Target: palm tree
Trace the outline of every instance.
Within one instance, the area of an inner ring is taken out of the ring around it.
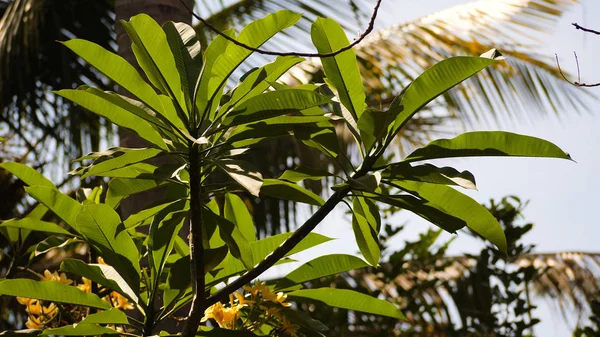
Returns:
[[[496,125],[507,119],[530,121],[538,115],[582,110],[584,93],[564,82],[550,60],[537,55],[531,45],[535,37],[562,15],[576,1],[566,0],[479,0],[373,33],[356,49],[372,105],[386,104],[399,90],[424,69],[447,56],[462,54],[479,54],[495,46],[510,58],[508,67],[501,67],[485,72],[445,95],[430,109],[423,112],[399,138],[400,148],[422,143],[435,134],[450,133],[447,120],[456,120],[466,124],[480,122]],[[0,135],[10,140],[1,149],[3,158],[26,161],[55,177],[62,177],[71,159],[98,148],[101,142],[114,143],[113,129],[85,112],[75,112],[75,107],[51,94],[49,90],[88,84],[114,90],[115,86],[55,42],[76,37],[87,39],[113,50],[126,45],[114,31],[115,0],[82,1],[74,0],[0,0]],[[323,0],[302,1],[298,0],[205,0],[196,3],[195,11],[219,28],[238,27],[277,9],[290,9],[305,13],[304,19],[297,26],[266,45],[265,49],[286,50],[308,49],[310,23],[317,16],[327,16],[337,19],[350,32],[361,30],[368,20],[373,4],[372,0],[350,0],[342,2]],[[125,18],[135,12],[158,8],[171,19],[187,21],[192,17],[181,10],[176,0],[117,1],[116,18]],[[266,231],[265,213],[279,216],[280,207],[284,208],[284,219],[274,218],[270,226],[275,232],[280,223],[289,224],[294,215],[288,204],[259,204],[256,212],[264,217],[256,222]],[[318,62],[310,60],[294,71],[289,79],[299,81],[318,80],[323,76]],[[285,154],[271,159],[285,167],[288,157],[302,157],[303,153],[276,142],[277,150],[271,152]],[[14,215],[16,205],[24,202],[19,198],[0,204],[2,217]],[[196,23],[197,30],[209,41],[214,34],[208,28]],[[267,59],[256,55],[248,60],[247,70]],[[8,177],[0,176],[0,183],[17,184]],[[522,114],[521,111],[535,111],[536,116]],[[574,290],[580,284],[568,283]],[[0,190],[16,188],[10,184]]]

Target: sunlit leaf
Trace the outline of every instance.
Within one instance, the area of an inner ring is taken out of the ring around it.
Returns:
[[[112,266],[100,264],[89,264],[80,260],[72,259],[64,259],[60,266],[60,270],[66,272],[81,276],[121,294],[130,300],[134,303],[138,303],[138,295],[128,284],[120,274]]]
[[[476,189],[475,178],[469,171],[464,171],[460,172],[453,168],[449,167],[444,167],[440,168],[430,164],[428,164],[413,166],[407,163],[396,163],[387,167],[382,173],[383,178],[393,180],[408,180],[438,184],[455,185],[468,189]]]
[[[281,280],[277,283],[276,288],[282,289],[297,284],[299,284],[326,276],[334,275],[356,269],[367,267],[370,266],[359,258],[351,255],[335,254],[318,257],[304,264],[288,274]]]
[[[95,294],[84,293],[76,287],[72,286],[56,281],[36,281],[28,279],[7,279],[0,282],[0,296],[14,296],[30,298],[47,301],[79,305],[101,309],[107,309],[111,308],[110,304],[102,300]]]
[[[306,203],[311,205],[320,206],[326,202],[321,197],[301,186],[287,181],[275,179],[264,179],[260,191],[262,195],[285,200],[289,200],[302,203]]]
[[[360,197],[355,197],[353,200],[353,208],[352,227],[356,241],[361,253],[372,266],[378,266],[381,252],[379,247],[378,238],[381,222],[378,208],[373,202],[368,199]]]
[[[538,138],[506,132],[498,131],[480,131],[478,132],[468,132],[451,139],[439,139],[432,142],[422,148],[416,150],[405,158],[404,162],[410,162],[442,158],[481,156],[507,156],[530,157],[547,157],[554,158],[571,159],[568,153],[565,152],[552,143]]]
[[[390,317],[400,319],[406,319],[399,309],[391,303],[384,300],[381,300],[359,292],[351,290],[331,288],[320,288],[318,289],[312,289],[298,290],[287,294],[289,298],[296,301],[301,301],[305,300],[321,302],[329,306],[339,308]]]
[[[402,189],[420,197],[428,201],[437,208],[451,216],[461,219],[465,222],[468,227],[498,247],[502,252],[506,252],[506,238],[502,227],[495,218],[487,209],[474,200],[450,187],[443,185],[430,184],[411,181],[398,181],[394,183]]]

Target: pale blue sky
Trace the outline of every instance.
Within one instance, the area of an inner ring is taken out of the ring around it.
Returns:
[[[589,114],[566,110],[560,113],[561,119],[551,118],[539,119],[532,123],[523,124],[516,120],[510,125],[505,125],[501,129],[543,138],[551,141],[567,151],[577,163],[562,160],[513,158],[503,159],[478,159],[444,161],[443,164],[471,171],[477,179],[478,191],[468,194],[480,202],[486,202],[491,198],[498,199],[507,195],[517,195],[523,200],[531,200],[525,211],[526,221],[534,223],[535,227],[525,240],[537,245],[537,251],[543,252],[558,251],[599,251],[600,225],[597,221],[596,212],[600,199],[595,195],[600,189],[600,151],[598,147],[600,143],[600,102],[591,102]],[[560,57],[562,67],[568,71],[574,71],[573,50],[578,52],[584,83],[600,82],[600,65],[594,64],[600,54],[600,36],[586,35],[570,26],[572,21],[600,29],[600,22],[594,18],[600,17],[600,0],[582,0],[581,5],[577,5],[556,24],[538,51],[544,55],[553,58],[556,52]],[[339,239],[314,251],[303,254],[298,258],[303,260],[330,253],[353,253],[357,251],[350,224],[344,214],[345,209],[340,206],[318,228],[319,232]],[[386,23],[399,23],[469,1],[447,0],[394,1],[384,0],[381,14]],[[564,325],[559,317],[551,314],[545,303],[540,302],[536,314],[543,319],[536,329],[539,336],[570,336],[571,330]],[[394,241],[399,247],[404,239],[413,239],[428,226],[426,222],[403,211],[396,220],[398,224],[408,223],[407,229]],[[462,234],[452,245],[451,254],[478,251],[481,247],[466,235]],[[273,273],[284,273],[292,266],[279,268]],[[600,97],[600,88],[590,88],[589,91]],[[479,131],[485,127],[473,127]]]

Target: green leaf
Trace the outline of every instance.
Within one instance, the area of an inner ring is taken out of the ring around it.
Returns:
[[[226,126],[233,126],[255,122],[292,113],[298,113],[302,110],[331,102],[328,98],[316,92],[297,89],[287,89],[267,92],[249,99],[233,108],[224,118],[222,124]]]
[[[262,19],[256,20],[246,26],[235,39],[251,47],[258,48],[278,32],[295,24],[301,18],[301,14],[294,13],[288,10],[282,10],[271,14]],[[208,79],[207,94],[208,100],[211,104],[220,102],[223,88],[228,78],[234,71],[252,52],[252,51],[229,42],[225,50],[215,61],[211,71],[211,75]]]
[[[395,109],[391,109],[387,111],[382,111],[374,109],[366,109],[359,119],[357,125],[360,132],[361,138],[365,146],[367,153],[371,150],[374,144],[383,144],[388,135],[387,133],[389,125],[394,121],[399,111]]]
[[[378,236],[381,224],[378,207],[373,202],[365,198],[359,197],[355,197],[353,200],[353,211],[352,226],[357,243],[361,253],[372,266],[377,267],[381,254],[378,242]]]
[[[409,180],[414,181],[448,185],[455,185],[460,186],[466,189],[476,189],[475,179],[472,173],[465,171],[460,172],[453,168],[449,167],[445,167],[439,168],[430,164],[419,165],[414,167],[407,163],[394,163],[386,168],[382,173],[382,178],[393,180]]]
[[[367,267],[370,266],[361,259],[351,255],[337,254],[320,256],[304,264],[288,274],[281,280],[277,283],[276,288],[280,289],[289,287],[296,284],[299,284],[326,276],[334,275],[356,269]]]
[[[83,173],[80,179],[82,179],[92,176],[101,175],[106,172],[112,171],[121,168],[155,157],[160,154],[163,150],[150,148],[137,148],[133,149],[123,148],[116,148],[105,156],[102,156],[97,159],[90,165],[82,169],[79,173]]]
[[[253,260],[252,264],[256,265],[283,243],[286,239],[290,237],[292,233],[284,233],[275,235],[250,243]],[[245,269],[241,262],[232,258],[229,254],[222,263],[215,267],[214,272],[207,274],[207,284],[210,282],[216,282],[243,272]],[[330,238],[317,233],[309,233],[299,244],[286,255],[287,256],[300,252],[331,240],[333,239]]]
[[[159,186],[154,179],[138,179],[116,178],[109,181],[105,203],[115,209],[125,197],[135,194],[151,190]]]
[[[441,139],[433,141],[424,147],[416,150],[403,160],[409,162],[442,158],[481,156],[507,156],[530,157],[543,157],[567,159],[571,160],[571,156],[552,143],[545,140],[533,137],[506,132],[498,131],[480,131],[478,132],[470,132],[462,134],[452,139]]]
[[[194,91],[202,66],[202,62],[201,45],[196,35],[196,31],[190,26],[181,22],[173,22],[169,21],[163,25],[169,45],[182,81],[182,89],[184,92],[189,111],[192,111],[191,100],[194,96]]]
[[[316,125],[298,125],[294,127],[294,135],[306,145],[319,150],[324,154],[332,158],[337,158],[342,151],[340,148],[339,139],[335,131],[335,129],[330,122],[325,123],[319,123]]]
[[[112,308],[108,310],[95,313],[89,315],[83,320],[77,324],[130,324],[126,314],[122,311],[116,308]]]
[[[75,243],[80,243],[84,242],[80,239],[74,238],[69,238],[53,236],[50,236],[36,244],[29,247],[24,255],[24,256],[29,255],[29,261],[31,262],[34,258],[38,256],[46,253],[54,249],[63,248]]]
[[[248,208],[242,199],[238,196],[228,192],[225,196],[224,215],[226,219],[235,224],[248,242],[256,241],[256,235],[254,223],[252,216],[248,210]]]
[[[83,236],[87,238],[99,251],[100,255],[104,258],[107,264],[112,266],[127,280],[129,285],[134,289],[138,287],[141,274],[139,265],[140,257],[137,247],[129,234],[121,222],[120,218],[116,211],[106,204],[88,204],[84,208],[77,217],[78,226]]]
[[[65,222],[65,223],[78,232],[77,216],[82,209],[83,206],[75,200],[57,190],[54,187],[38,186],[25,187],[28,194],[41,203],[49,209]]]
[[[157,215],[150,226],[148,245],[149,254],[153,273],[153,277],[156,281],[160,280],[161,275],[167,259],[173,248],[175,236],[179,235],[179,232],[183,225],[188,212],[185,210],[179,210],[181,211],[169,212],[161,211],[162,216]]]
[[[282,180],[286,180],[294,183],[299,182],[305,180],[320,180],[325,177],[334,175],[325,169],[317,169],[304,166],[299,166],[294,169],[287,170],[277,179]]]
[[[130,130],[145,140],[163,150],[167,150],[168,148],[162,137],[146,120],[127,110],[126,110],[103,97],[86,90],[81,90],[63,89],[55,93],[70,100],[100,116],[105,117],[113,123],[119,126]]]
[[[372,314],[390,317],[404,320],[406,319],[399,309],[391,303],[386,301],[382,300],[351,290],[331,288],[320,288],[318,289],[307,289],[295,291],[287,294],[289,298],[296,301],[309,300],[321,302],[329,306]]]
[[[84,293],[76,287],[55,281],[36,281],[28,279],[9,279],[0,281],[0,296],[13,296],[30,298],[47,301],[62,303],[66,303],[102,309],[107,309],[111,308],[110,304],[102,300],[95,294]]]
[[[176,100],[183,111],[187,113],[187,107],[182,88],[180,75],[175,60],[174,56],[169,46],[165,32],[157,22],[149,16],[145,14],[138,14],[130,19],[128,22],[121,21],[122,26],[133,41],[132,49],[140,66],[144,71],[151,82],[165,94]]]
[[[60,265],[60,270],[68,273],[72,273],[86,278],[105,287],[117,292],[124,296],[134,303],[138,303],[139,299],[137,293],[129,285],[116,269],[110,265],[98,264],[89,264],[79,260],[66,258]]]
[[[190,262],[189,255],[182,257],[172,264],[167,277],[166,287],[164,293],[164,306],[168,306],[184,294],[191,285],[190,268]],[[223,246],[213,249],[205,249],[203,266],[206,273],[212,270],[226,258],[228,251],[227,246]],[[242,266],[242,270],[246,269]]]
[[[156,111],[161,111],[162,106],[159,97],[153,88],[146,82],[143,79],[134,67],[121,57],[109,51],[94,43],[80,39],[74,39],[62,43],[91,65],[114,81],[121,87],[140,99],[144,103]]]
[[[403,111],[399,113],[395,121],[392,134],[396,134],[406,123],[415,114],[431,101],[447,91],[456,85],[492,64],[497,60],[484,57],[477,57],[459,56],[444,60],[429,68],[414,80],[404,92],[400,102],[398,106],[403,106]]]
[[[132,228],[141,223],[145,220],[150,218],[154,216],[163,210],[175,204],[176,209],[186,210],[189,209],[189,203],[185,200],[178,200],[169,202],[152,207],[143,209],[137,213],[130,215],[123,223],[127,229]]]
[[[260,191],[261,195],[285,200],[289,200],[308,204],[318,206],[322,206],[325,202],[321,197],[301,186],[287,181],[275,179],[264,179]]]
[[[89,336],[112,335],[120,335],[121,332],[111,328],[101,326],[94,324],[86,324],[80,323],[78,324],[70,325],[51,329],[47,329],[42,332],[42,335],[61,336]]]
[[[287,56],[283,57],[279,57],[274,61],[265,65],[255,70],[246,76],[242,82],[233,91],[231,99],[220,109],[225,112],[229,107],[239,105],[248,99],[258,95],[262,93],[272,85],[270,83],[274,82],[293,66],[303,61],[305,59],[295,56]]]
[[[503,252],[506,252],[507,247],[506,238],[502,227],[491,213],[484,207],[474,200],[450,187],[443,185],[439,185],[409,181],[396,181],[395,185],[430,202],[430,205],[452,216],[463,220],[469,228],[494,244]]]
[[[224,160],[215,161],[217,166],[251,194],[258,197],[260,192],[262,183],[263,183],[262,176],[258,170],[254,166],[248,162],[240,160],[226,159]]]
[[[375,191],[378,187],[380,183],[381,179],[381,172],[375,172],[372,174],[367,174],[356,179],[349,179],[348,183],[352,188],[353,190],[357,190],[362,191],[371,192]]]
[[[24,164],[13,162],[0,162],[0,168],[5,169],[28,185],[31,186],[35,186],[37,185],[49,187],[54,187],[53,183],[38,172],[32,168]]]
[[[212,70],[217,60],[225,51],[230,42],[219,34],[208,46],[203,56],[203,67],[197,83],[195,87],[194,98],[196,106],[201,118],[213,121],[212,109],[207,117],[205,116],[206,108],[211,109],[212,105],[208,106],[209,102],[214,91],[209,91],[209,82],[212,76]],[[235,38],[235,33],[233,29],[223,30],[223,34],[230,37]]]
[[[67,235],[72,235],[70,232],[59,226],[53,223],[27,217],[22,219],[13,219],[5,221],[0,224],[0,228],[17,228],[43,232],[48,233],[60,234]]]
[[[350,113],[354,122],[358,121],[366,107],[366,99],[365,92],[358,66],[356,55],[352,48],[333,57],[321,58],[321,62],[329,83],[331,83],[337,91],[341,103]],[[351,44],[342,28],[337,22],[332,19],[324,18],[318,18],[313,24],[311,30],[311,35],[313,43],[320,53],[328,53],[336,51]]]
[[[202,207],[202,214],[203,222],[217,224],[218,226],[220,237],[227,245],[232,255],[243,263],[245,267],[249,270],[254,266],[253,261],[253,255],[250,243],[236,225],[225,218],[217,214],[211,209],[208,207]]]

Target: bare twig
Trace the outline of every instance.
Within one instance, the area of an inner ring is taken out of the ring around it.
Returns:
[[[558,55],[556,53],[555,55],[558,68],[559,72],[563,78],[564,80],[573,85],[579,87],[596,87],[600,86],[600,82],[598,83],[588,84],[581,82],[580,75],[580,68],[576,52],[575,54],[575,58],[577,66],[578,80],[579,81],[571,81],[566,77],[561,68],[559,61]]]
[[[598,35],[600,35],[600,31],[595,30],[586,28],[581,26],[580,25],[576,23],[572,23],[573,26],[578,30],[582,30],[582,31]]]
[[[225,34],[211,24],[205,19],[196,14],[185,4],[183,0],[180,0],[183,5],[189,12],[193,16],[211,30],[217,34],[228,40],[236,45],[246,49],[263,55],[282,56],[314,57],[324,58],[333,57],[356,46],[373,30],[375,20],[382,0],[377,0],[375,5],[367,27],[362,34],[350,44],[333,52],[327,53],[314,53],[292,52],[279,52],[261,49],[252,47]]]

